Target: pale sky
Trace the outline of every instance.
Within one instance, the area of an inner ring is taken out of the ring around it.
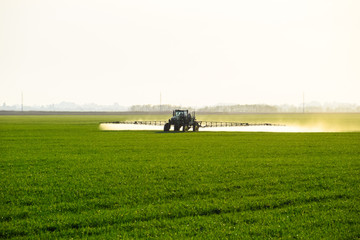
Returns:
[[[118,103],[125,106],[136,104],[159,104],[161,91],[163,104],[179,104],[185,106],[199,106],[223,103],[246,104],[301,104],[304,91],[305,101],[360,103],[360,0],[241,0],[228,1],[190,0],[175,1],[143,0],[120,1],[114,0],[0,0],[0,104],[20,104],[22,91],[25,105],[45,105],[67,101],[82,104],[86,103],[109,104]]]

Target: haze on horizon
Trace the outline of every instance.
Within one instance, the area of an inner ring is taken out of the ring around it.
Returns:
[[[306,101],[360,103],[360,0],[315,0],[287,1],[283,0],[227,1],[174,1],[156,0],[152,1],[68,0],[45,1],[3,0],[0,5],[0,104],[20,104],[22,91],[27,105],[43,105],[69,101],[81,104],[86,103],[108,104],[117,103],[126,106],[138,104],[159,104],[159,96],[161,91],[163,104],[192,106],[213,105],[220,103],[249,104],[301,104],[304,91]]]

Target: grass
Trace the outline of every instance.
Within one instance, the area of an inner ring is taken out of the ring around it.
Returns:
[[[98,122],[121,120],[122,116],[0,116],[0,238],[28,239],[81,238],[99,239],[130,238],[155,238],[258,239],[269,238],[322,239],[360,239],[359,193],[360,167],[360,133],[230,133],[212,132],[166,133],[151,131],[140,131],[102,132],[98,130]]]

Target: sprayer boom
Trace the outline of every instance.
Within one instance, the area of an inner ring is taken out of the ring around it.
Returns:
[[[230,122],[223,122],[201,121],[197,121],[195,117],[195,111],[191,114],[186,110],[173,110],[173,116],[167,121],[128,121],[106,122],[103,123],[110,124],[130,124],[147,125],[151,125],[164,126],[164,132],[170,131],[171,127],[173,126],[174,131],[180,131],[180,129],[185,132],[191,129],[196,132],[199,131],[200,127],[204,128],[215,127],[227,127],[250,126],[282,126],[284,125],[265,123],[252,123]]]

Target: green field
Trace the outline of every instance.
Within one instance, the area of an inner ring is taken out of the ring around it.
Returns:
[[[210,132],[166,133],[154,131],[99,131],[98,122],[135,119],[140,116],[0,116],[0,238],[29,239],[57,239],[61,238],[112,239],[152,238],[175,239],[193,238],[204,239],[267,239],[271,238],[298,239],[360,239],[360,149],[359,114],[348,115],[296,115],[284,115],[198,116],[202,120],[216,120],[251,121],[282,123],[296,122],[309,125],[322,117],[326,124],[338,122],[340,126],[353,132],[309,133],[254,133]],[[160,116],[142,116],[143,119],[154,119]]]

